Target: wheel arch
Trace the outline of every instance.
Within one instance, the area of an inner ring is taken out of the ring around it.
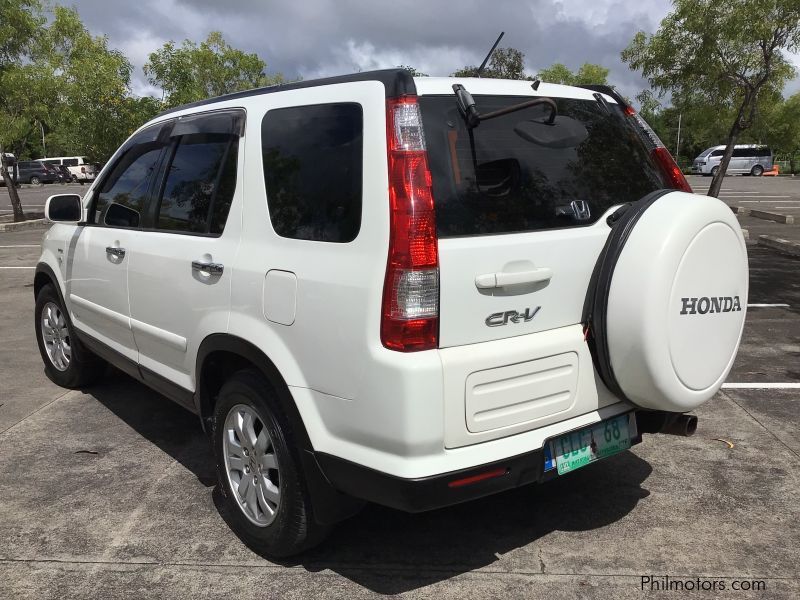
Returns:
[[[308,491],[312,498],[314,521],[323,525],[335,523],[353,515],[360,510],[364,502],[341,493],[335,489],[319,465],[305,425],[287,384],[272,360],[260,349],[246,340],[230,334],[211,334],[204,339],[199,348],[196,361],[196,383],[195,404],[205,432],[210,433],[209,425],[217,395],[227,377],[239,369],[254,368],[263,375],[269,383],[291,426],[298,448],[296,448],[305,475]]]
[[[43,287],[49,284],[54,286],[63,306],[67,306],[65,302],[59,279],[55,272],[49,264],[41,262],[36,265],[33,289],[34,299],[36,298]]]
[[[288,418],[295,433],[304,449],[313,449],[311,442],[299,411],[287,384],[274,362],[259,348],[246,340],[230,334],[217,333],[207,336],[199,346],[196,361],[196,385],[195,404],[202,421],[203,429],[208,431],[211,418],[218,393],[227,378],[236,371],[248,368],[254,368],[264,376]]]

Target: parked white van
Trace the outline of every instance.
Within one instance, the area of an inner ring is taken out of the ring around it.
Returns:
[[[759,145],[735,145],[733,153],[727,170],[727,174],[747,174],[755,176],[759,176],[773,168],[773,155],[769,146]],[[694,161],[691,169],[693,173],[709,176],[716,175],[726,147],[721,145],[705,149]]]
[[[319,542],[334,523],[354,514],[366,500],[414,513],[564,476],[639,443],[644,433],[693,434],[698,418],[688,414],[718,392],[736,356],[746,313],[749,274],[745,243],[734,213],[717,198],[694,195],[672,158],[646,123],[610,87],[580,87],[495,79],[413,77],[401,68],[245,91],[165,111],[137,131],[114,155],[85,196],[57,195],[47,200],[46,215],[54,224],[45,235],[34,281],[36,337],[48,377],[61,386],[80,387],[99,377],[105,360],[195,413],[211,439],[227,521],[250,546],[272,557],[294,554]]]
[[[74,156],[68,157],[49,157],[41,159],[45,164],[62,165],[67,166],[72,176],[73,182],[83,183],[95,181],[96,173],[96,166],[87,162],[87,157],[83,156]]]

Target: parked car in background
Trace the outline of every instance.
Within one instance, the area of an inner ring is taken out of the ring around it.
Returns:
[[[733,174],[749,174],[755,176],[761,176],[764,172],[772,169],[774,158],[770,147],[762,145],[736,145],[726,173]],[[716,175],[726,146],[721,145],[706,149],[694,160],[691,171],[694,173],[710,176]]]
[[[51,165],[46,164],[41,160],[36,160],[32,161],[19,161],[18,166],[18,179],[19,183],[28,183],[36,185],[43,183],[52,183],[59,180],[59,172]]]
[[[73,156],[69,157],[65,156],[63,157],[50,157],[42,159],[46,164],[65,166],[68,168],[72,176],[72,181],[80,183],[93,182],[99,170],[94,165],[87,162],[87,157],[83,156]]]
[[[59,173],[59,183],[68,183],[73,181],[73,176],[71,172],[67,166],[61,165],[54,165],[56,169]]]

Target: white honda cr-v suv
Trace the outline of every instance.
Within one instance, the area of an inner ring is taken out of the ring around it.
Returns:
[[[37,339],[49,378],[66,387],[85,386],[101,374],[106,361],[198,414],[213,446],[230,523],[251,546],[272,557],[297,553],[319,541],[333,523],[354,514],[366,500],[408,511],[424,511],[559,476],[630,447],[645,433],[693,433],[697,418],[685,414],[715,395],[732,365],[742,332],[747,302],[747,258],[744,240],[732,212],[718,199],[694,195],[670,155],[646,124],[611,88],[486,79],[415,78],[399,68],[253,90],[196,103],[163,113],[137,131],[113,156],[85,196],[53,195],[45,208],[51,222],[35,277]]]

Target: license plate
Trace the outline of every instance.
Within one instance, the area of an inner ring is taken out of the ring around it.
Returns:
[[[545,471],[551,469],[554,462],[559,475],[568,473],[596,461],[630,448],[632,437],[636,436],[635,425],[630,413],[605,420],[583,429],[574,431],[555,438],[548,443],[545,454]]]

